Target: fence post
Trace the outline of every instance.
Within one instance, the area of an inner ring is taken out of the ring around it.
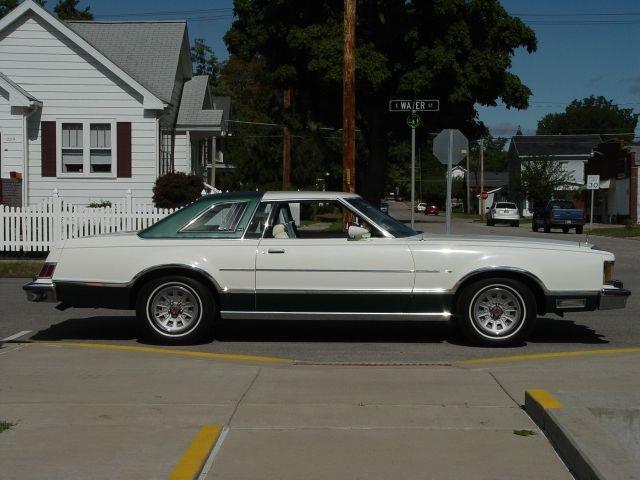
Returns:
[[[126,231],[130,231],[133,230],[132,225],[133,216],[132,199],[132,193],[131,189],[127,189],[126,206]]]
[[[61,198],[60,200],[58,189],[54,188],[52,195],[52,218],[53,242],[49,245],[52,246],[62,239],[62,229]]]

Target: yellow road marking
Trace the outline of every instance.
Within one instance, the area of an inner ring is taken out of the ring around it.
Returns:
[[[559,402],[556,398],[547,391],[542,389],[530,389],[525,392],[545,409],[556,409],[563,408],[563,404]]]
[[[253,362],[280,363],[292,363],[292,360],[276,357],[260,356],[237,354],[226,354],[164,348],[136,346],[83,342],[48,342],[34,341],[25,344],[31,345],[64,346],[113,350],[142,352],[180,356],[197,358],[229,360]]]
[[[207,459],[220,435],[222,428],[220,425],[205,425],[200,430],[178,462],[168,478],[170,480],[194,480],[200,473]]]
[[[640,353],[640,347],[631,347],[627,348],[617,348],[605,349],[585,350],[561,352],[554,352],[533,354],[529,354],[506,356],[500,356],[458,361],[452,363],[459,365],[475,365],[488,363],[509,362],[536,360],[585,356],[606,355],[630,353]]]

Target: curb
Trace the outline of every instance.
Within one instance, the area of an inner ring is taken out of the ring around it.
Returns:
[[[540,427],[577,480],[606,480],[605,476],[591,462],[570,431],[561,424],[554,412],[556,410],[562,409],[563,405],[545,390],[534,389],[525,391],[525,410],[535,423]]]

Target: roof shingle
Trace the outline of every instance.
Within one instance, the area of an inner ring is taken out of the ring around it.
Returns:
[[[183,42],[186,37],[186,23],[181,21],[163,22],[99,22],[67,21],[65,24],[111,60],[142,85],[163,101],[169,103],[172,95]]]

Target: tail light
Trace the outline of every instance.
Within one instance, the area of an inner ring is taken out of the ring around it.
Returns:
[[[56,263],[44,263],[43,267],[41,269],[39,275],[38,273],[38,278],[52,278],[56,265]]]
[[[583,210],[582,214],[582,218],[586,221],[587,220],[587,216],[586,211]]]
[[[548,214],[548,218],[549,220],[553,219],[553,210],[549,210]]]
[[[603,284],[612,284],[613,282],[614,268],[614,261],[605,261],[604,263],[603,274]]]

